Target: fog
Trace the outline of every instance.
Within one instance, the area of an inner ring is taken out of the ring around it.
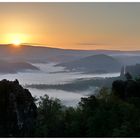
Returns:
[[[79,72],[70,72],[63,67],[55,67],[55,64],[53,63],[49,63],[51,64],[33,64],[36,66],[41,69],[39,70],[41,71],[31,71],[21,72],[14,74],[0,74],[0,80],[4,79],[13,80],[18,79],[20,84],[24,86],[27,84],[63,84],[71,82],[74,80],[81,78],[85,78],[102,77],[115,77],[120,75],[120,73],[99,74],[83,74]],[[37,89],[29,88],[30,91],[33,96],[38,96],[36,97],[42,96],[45,94],[49,95],[49,97],[58,98],[62,101],[63,104],[70,106],[74,106],[79,102],[81,97],[85,97],[85,96],[90,94],[92,91],[74,92],[70,92],[62,90],[56,90],[54,89],[50,90],[51,89],[45,90],[41,90]]]

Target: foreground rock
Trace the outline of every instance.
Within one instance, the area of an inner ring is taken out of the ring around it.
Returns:
[[[17,80],[13,81],[3,80],[1,81],[0,82],[0,137],[31,137],[33,133],[33,131],[35,124],[37,109],[32,96],[30,92],[22,87]]]

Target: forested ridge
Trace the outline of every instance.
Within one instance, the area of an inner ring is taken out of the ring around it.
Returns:
[[[1,98],[0,102],[1,113],[0,111],[1,116],[7,115],[9,108],[5,105],[5,101],[7,101],[13,105],[13,110],[9,113],[14,114],[4,118],[1,117],[0,131],[0,137],[140,137],[140,78],[133,78],[128,72],[126,75],[126,80],[116,80],[112,83],[112,87],[110,88],[103,87],[98,93],[90,96],[86,98],[82,98],[77,107],[67,107],[63,105],[59,99],[50,98],[46,95],[37,99],[32,97],[28,90],[24,89],[19,85],[18,81],[10,82],[6,80],[0,82],[0,93]],[[9,121],[9,124],[3,125],[4,121]],[[20,100],[22,96],[25,100]],[[16,105],[11,103],[16,101]],[[5,108],[1,108],[3,104]],[[18,125],[20,121],[22,125]],[[18,110],[16,112],[14,108]],[[5,95],[6,92],[7,98]],[[33,103],[36,102],[36,105]]]

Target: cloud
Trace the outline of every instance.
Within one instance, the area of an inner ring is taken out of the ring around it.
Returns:
[[[80,42],[75,44],[77,44],[77,45],[90,46],[97,46],[110,45],[109,43],[102,43],[90,42]]]

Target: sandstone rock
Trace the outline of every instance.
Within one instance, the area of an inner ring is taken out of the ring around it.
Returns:
[[[34,100],[31,94],[28,90],[23,88],[19,83],[18,80],[13,81],[9,81],[4,79],[5,80],[0,81],[0,137],[31,137],[33,133],[33,130],[35,126],[35,122],[37,113],[37,108],[34,102]]]

